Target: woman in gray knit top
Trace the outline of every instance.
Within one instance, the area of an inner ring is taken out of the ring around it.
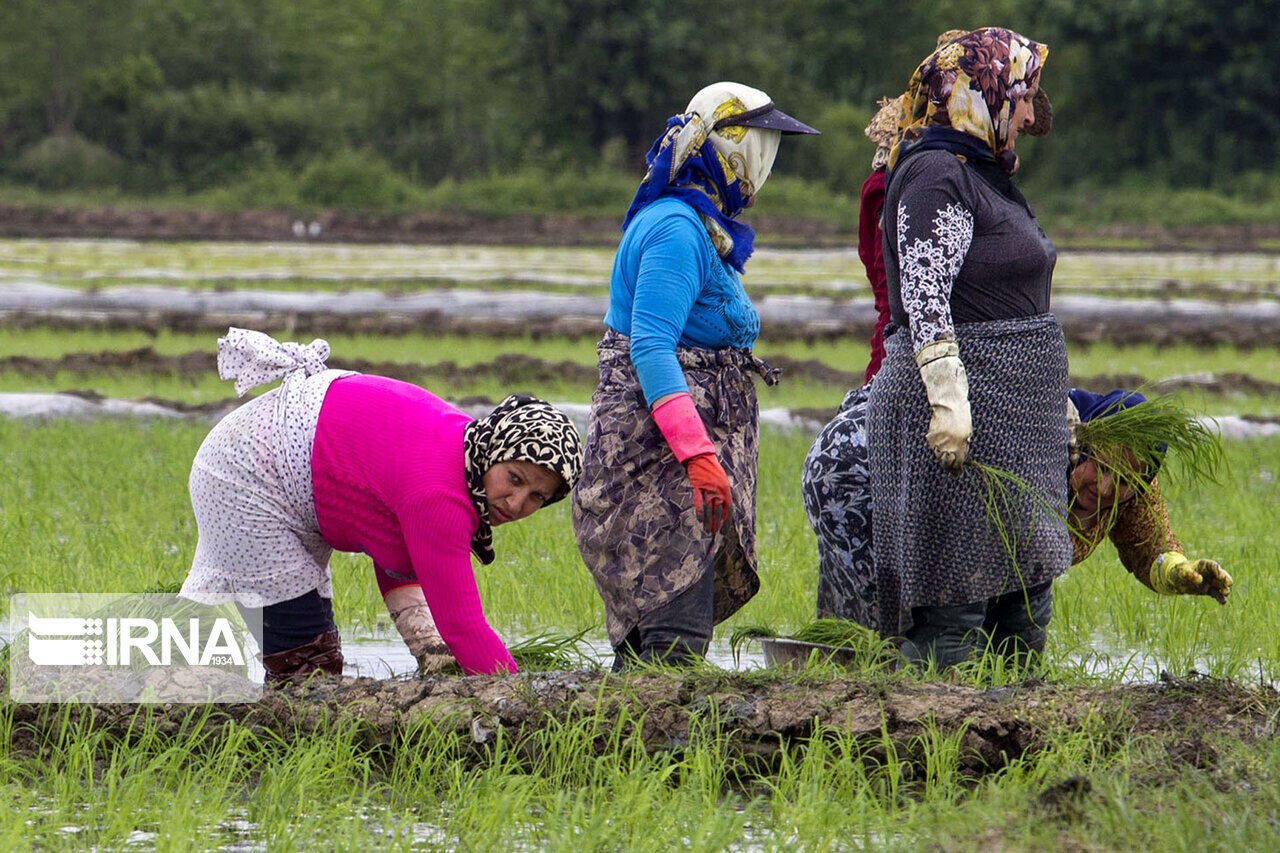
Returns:
[[[917,69],[902,100],[899,141],[891,151],[884,214],[884,252],[892,321],[886,339],[886,358],[870,389],[868,439],[872,478],[873,529],[881,580],[880,607],[900,613],[899,624],[881,629],[904,637],[903,657],[949,667],[989,643],[1011,654],[1041,647],[1051,611],[1051,581],[1069,567],[1073,549],[1063,520],[1068,439],[1063,403],[1069,386],[1063,330],[1049,311],[1049,290],[1057,253],[1011,178],[1016,169],[1015,140],[1032,122],[1046,48],[1006,29],[987,28],[967,33],[935,50]],[[1005,536],[986,520],[978,476],[964,471],[969,459],[1013,471],[1041,495],[1004,511]]]

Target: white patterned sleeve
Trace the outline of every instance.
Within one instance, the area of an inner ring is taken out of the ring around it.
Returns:
[[[925,347],[939,341],[955,341],[955,334],[950,308],[952,287],[962,267],[973,237],[973,213],[959,198],[954,186],[949,181],[935,182],[922,175],[903,189],[897,208],[897,246],[901,302],[908,319],[913,352],[918,353]]]

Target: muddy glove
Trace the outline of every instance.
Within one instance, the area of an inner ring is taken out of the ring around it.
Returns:
[[[1159,555],[1152,564],[1149,577],[1153,589],[1158,593],[1172,595],[1182,594],[1210,596],[1224,605],[1234,582],[1216,561],[1204,559],[1190,560],[1183,554],[1176,552],[1167,552]]]
[[[392,619],[410,652],[418,662],[418,673],[436,672],[455,661],[437,629],[420,585],[410,584],[393,589],[386,593],[384,600]]]
[[[728,518],[731,501],[730,487],[727,475],[716,457],[716,449],[709,437],[690,394],[682,393],[667,399],[654,408],[652,413],[655,421],[678,461],[683,462],[693,490],[695,511],[706,532],[715,534]]]
[[[948,473],[957,476],[961,475],[968,455],[969,442],[972,432],[967,376],[959,355],[958,345],[952,341],[939,341],[924,347],[915,357],[932,411],[932,415],[926,437],[927,443]]]

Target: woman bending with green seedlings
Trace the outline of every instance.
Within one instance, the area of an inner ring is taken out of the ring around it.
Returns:
[[[1159,594],[1208,595],[1224,605],[1234,581],[1215,560],[1186,558],[1183,546],[1171,528],[1168,511],[1156,476],[1168,444],[1161,435],[1181,445],[1174,447],[1193,462],[1188,467],[1194,474],[1201,459],[1208,474],[1216,467],[1216,441],[1207,441],[1187,422],[1172,421],[1174,433],[1149,420],[1153,429],[1144,431],[1141,423],[1126,431],[1125,423],[1140,421],[1144,410],[1135,407],[1146,402],[1142,394],[1118,390],[1102,395],[1072,389],[1068,403],[1068,419],[1072,434],[1068,521],[1073,540],[1073,565],[1085,559],[1108,535],[1116,547],[1123,565],[1141,582]]]
[[[1073,545],[1072,565],[1084,561],[1105,538],[1111,538],[1126,569],[1151,590],[1162,594],[1205,595],[1225,604],[1233,579],[1213,560],[1188,558],[1172,527],[1156,475],[1167,444],[1194,475],[1199,455],[1208,474],[1215,465],[1216,438],[1196,425],[1188,413],[1172,410],[1155,400],[1142,410],[1142,394],[1118,390],[1103,395],[1072,388],[1068,397],[1068,422],[1072,436],[1069,466],[1064,479],[1069,493],[1067,518]],[[852,620],[890,638],[908,615],[894,609],[901,580],[889,566],[877,566],[871,528],[871,474],[867,459],[866,422],[868,385],[850,392],[837,415],[822,429],[805,459],[801,490],[809,520],[818,538],[819,562],[817,616]],[[989,641],[1003,653],[1042,651],[1049,614],[1047,607],[1024,634],[1011,635],[1006,627],[990,623],[983,607],[957,607],[956,619],[969,622],[970,648],[981,648]],[[977,471],[965,475],[976,480]]]
[[[569,494],[581,469],[580,437],[566,415],[533,397],[509,397],[488,416],[475,420],[419,387],[390,378],[325,369],[328,343],[281,343],[260,332],[232,328],[217,344],[220,377],[236,379],[237,394],[283,377],[282,384],[232,412],[211,430],[194,459],[188,485],[199,534],[193,565],[180,594],[205,604],[233,601],[243,608],[262,608],[262,653],[269,682],[319,671],[340,675],[344,659],[333,613],[329,557],[333,550],[368,553],[392,619],[422,668],[437,668],[454,657],[466,673],[503,673],[517,669],[510,653],[485,620],[470,560],[472,552],[485,564],[494,561],[491,527],[518,520]]]

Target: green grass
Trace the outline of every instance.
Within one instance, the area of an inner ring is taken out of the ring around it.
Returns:
[[[595,386],[589,372],[596,364],[595,337],[564,338],[511,335],[501,338],[444,334],[413,333],[402,335],[326,334],[334,357],[423,365],[420,383],[449,398],[482,395],[497,401],[513,391],[528,391],[556,401],[587,402]],[[1238,373],[1267,382],[1278,382],[1275,352],[1266,348],[1212,347],[1101,344],[1071,349],[1072,376],[1085,378],[1135,375],[1153,380],[1201,372]],[[213,375],[144,374],[126,370],[105,369],[84,375],[64,371],[51,377],[0,370],[0,392],[41,392],[91,390],[106,396],[134,399],[151,396],[199,404],[233,398],[232,386]],[[0,339],[0,357],[58,358],[71,353],[120,351],[148,347],[165,356],[196,351],[215,352],[216,333],[71,330],[9,329]],[[521,380],[506,384],[495,378],[451,379],[448,371],[432,367],[449,362],[461,366],[487,365],[502,353],[519,353],[551,362],[568,361],[588,369],[585,379]],[[770,342],[766,337],[755,349],[765,359],[781,357],[816,362],[851,375],[852,381],[860,381],[868,356],[868,345],[860,340]],[[758,388],[761,408],[836,409],[848,388],[844,383],[785,372],[778,386]],[[1221,396],[1189,388],[1177,393],[1178,399],[1195,410],[1210,415],[1237,414],[1280,415],[1280,402],[1275,395],[1239,392]],[[282,339],[313,337],[280,330],[266,330]],[[1112,386],[1090,385],[1087,390],[1110,391]]]
[[[588,336],[573,339],[552,337],[534,339],[529,335],[514,334],[498,339],[482,336],[414,332],[402,335],[327,333],[322,336],[330,343],[332,357],[361,358],[369,360],[429,364],[452,361],[460,365],[485,364],[505,352],[522,352],[550,361],[570,360],[587,366],[596,364],[596,338]],[[191,333],[162,330],[155,334],[139,330],[60,330],[39,327],[23,329],[6,329],[0,339],[0,357],[15,356],[54,358],[77,352],[121,351],[149,347],[164,355],[175,355],[195,351],[216,353],[218,333],[209,332]],[[281,340],[301,339],[308,343],[315,335],[290,334],[285,329],[264,329]]]
[[[451,361],[461,365],[485,364],[501,353],[519,352],[550,361],[568,360],[583,365],[596,364],[596,336],[572,338],[512,334],[499,337],[414,332],[401,335],[329,333],[322,336],[330,343],[333,357],[362,358],[377,361],[432,363]],[[1222,345],[1202,347],[1185,344],[1171,346],[1137,343],[1121,346],[1111,344],[1073,345],[1070,352],[1072,374],[1080,376],[1135,374],[1157,379],[1199,372],[1244,374],[1278,382],[1280,363],[1273,349]],[[140,330],[62,330],[38,327],[6,329],[0,339],[0,357],[19,355],[52,359],[73,352],[115,351],[150,347],[162,354],[173,355],[194,351],[215,352],[218,334],[210,332],[191,333],[162,330],[154,334]],[[766,333],[754,350],[765,359],[780,355],[803,361],[815,360],[832,367],[861,375],[869,356],[868,342],[851,336],[809,341],[770,341]],[[263,329],[282,340],[311,340],[312,335],[289,334],[285,329]]]
[[[287,741],[208,721],[173,733],[139,722],[131,741],[69,722],[54,738],[24,749],[11,704],[0,704],[0,849],[206,849],[237,844],[279,849],[798,850],[1267,850],[1280,848],[1280,748],[1274,738],[1241,745],[1196,729],[1217,755],[1207,771],[1173,761],[1166,743],[1128,738],[1103,719],[1088,718],[1050,739],[1049,749],[976,781],[959,771],[963,737],[924,729],[914,747],[916,765],[886,744],[858,742],[838,730],[797,748],[769,776],[745,782],[731,777],[724,734],[712,722],[686,749],[649,754],[621,727],[590,717],[541,734],[530,751],[502,743],[481,762],[463,758],[475,749],[468,735],[421,720],[393,750],[371,747],[359,726],[336,725]],[[1219,559],[1237,582],[1228,604],[1155,595],[1129,576],[1109,544],[1056,582],[1047,675],[1060,683],[1196,670],[1246,681],[1280,676],[1276,514],[1280,501],[1280,439],[1227,444],[1228,474],[1220,485],[1184,482],[1169,485],[1174,525],[1190,556]],[[71,590],[136,591],[180,583],[189,567],[197,536],[185,487],[190,463],[209,425],[196,422],[18,422],[0,421],[0,589],[28,592]],[[577,552],[565,502],[496,531],[497,562],[475,569],[488,618],[507,639],[543,634],[603,636],[603,607]],[[811,437],[766,431],[761,440],[757,526],[762,592],[716,632],[719,640],[753,623],[793,632],[814,616],[817,554],[799,497],[800,467]],[[309,254],[313,247],[258,250],[221,244],[67,244],[37,245],[34,262],[69,272],[152,265],[230,271],[291,264],[290,253],[366,271],[378,254]],[[594,365],[593,338],[328,335],[335,356],[400,362],[482,364],[507,351]],[[1198,371],[1235,372],[1278,382],[1274,350],[1100,345],[1072,350],[1073,375],[1134,373],[1155,378]],[[0,357],[153,347],[162,353],[213,352],[215,334],[8,330],[0,338]],[[221,400],[234,393],[215,377],[142,376],[125,371],[39,379],[0,373],[0,390],[93,389],[110,396]],[[365,556],[334,555],[335,615],[348,638],[390,622]],[[860,375],[868,350],[861,341],[771,343],[766,337],[759,353],[809,359]],[[762,406],[835,407],[845,387],[795,378],[760,394]],[[1179,399],[1212,412],[1280,412],[1275,396],[1206,397],[1184,394]],[[581,262],[583,276],[596,275],[610,254],[560,256],[551,251],[518,255],[521,264],[553,270]],[[1044,806],[1041,792],[1076,776],[1093,789],[1060,809]],[[813,257],[806,268],[814,277],[862,276],[851,259]],[[497,382],[440,383],[429,385],[445,395],[506,395]],[[587,401],[590,384],[553,382],[529,389],[555,399]],[[784,283],[796,256],[762,254],[756,273]],[[1143,272],[1114,264],[1088,274],[1137,281]],[[395,258],[396,247],[377,247],[391,263],[414,267],[422,257]],[[460,253],[442,264],[489,263]],[[1223,276],[1254,276],[1235,261]],[[590,746],[611,744],[601,757]]]
[[[1096,246],[1099,239],[1115,242],[1126,238],[1109,235],[1105,227],[1118,224],[1174,227],[1249,224],[1280,221],[1280,196],[1274,175],[1264,177],[1264,184],[1236,193],[1199,189],[1178,189],[1160,186],[1139,174],[1131,182],[1104,187],[1063,187],[1030,177],[1022,182],[1023,189],[1050,234],[1071,229],[1083,243]],[[487,216],[554,214],[605,217],[622,215],[642,175],[606,168],[560,173],[529,167],[513,172],[474,176],[463,181],[448,179],[432,187],[420,187],[397,177],[399,191],[386,194],[381,207],[363,200],[353,209],[379,209],[383,212],[463,212]],[[173,192],[142,196],[108,188],[89,191],[42,191],[18,184],[0,185],[0,201],[42,208],[98,208],[106,206],[128,210],[164,209],[232,211],[259,208],[314,212],[320,205],[303,202],[298,176],[288,173],[250,176],[240,184],[190,194]],[[776,216],[800,217],[852,230],[856,225],[857,197],[832,191],[826,184],[783,175],[773,177],[759,199],[758,212]]]
[[[725,850],[979,850],[1141,849],[1150,851],[1275,849],[1280,837],[1274,816],[1280,805],[1280,749],[1271,740],[1247,747],[1209,736],[1215,759],[1211,771],[1176,765],[1160,743],[1138,739],[1119,744],[1103,719],[1090,719],[1052,739],[1048,748],[976,783],[961,774],[962,738],[925,728],[908,755],[831,730],[792,751],[771,775],[742,786],[732,784],[720,731],[713,719],[686,749],[648,754],[626,727],[589,716],[524,745],[497,743],[483,761],[466,761],[470,737],[422,720],[393,749],[366,745],[359,725],[336,726],[286,742],[198,718],[178,732],[162,733],[144,713],[134,720],[132,742],[69,722],[55,728],[37,755],[8,747],[14,723],[0,710],[6,745],[0,748],[0,780],[8,807],[0,816],[0,842],[7,848],[205,850],[240,843],[275,850],[343,849],[720,851]],[[1065,782],[1082,792],[1055,802],[1043,794]],[[601,757],[590,747],[601,739],[612,745]]]
[[[977,781],[960,772],[963,735],[924,730],[908,754],[834,730],[797,747],[767,777],[735,779],[725,736],[712,719],[686,749],[648,753],[628,726],[591,716],[543,731],[525,748],[501,742],[477,762],[469,734],[421,719],[393,749],[370,745],[360,725],[332,725],[284,740],[209,720],[166,732],[139,716],[131,739],[69,721],[35,746],[15,724],[12,704],[0,704],[0,846],[6,848],[204,850],[239,843],[278,849],[797,850],[1267,850],[1280,846],[1280,747],[1273,738],[1242,745],[1195,728],[1215,757],[1208,771],[1173,760],[1165,742],[1126,738],[1102,718],[1085,718],[1048,737],[1049,746]],[[131,591],[182,580],[197,537],[185,490],[187,470],[206,427],[189,423],[54,422],[31,424],[0,420],[0,560],[3,588],[31,592],[67,590]],[[1078,656],[1101,646],[1120,664],[1134,655],[1176,673],[1194,668],[1246,681],[1280,672],[1274,507],[1280,504],[1280,440],[1228,444],[1229,477],[1222,486],[1188,483],[1171,489],[1174,522],[1191,555],[1218,558],[1237,580],[1229,604],[1155,596],[1127,575],[1109,545],[1057,582],[1048,653],[1050,678],[1073,682],[1089,671]],[[487,615],[506,638],[538,632],[603,634],[601,603],[577,553],[564,502],[496,532],[498,561],[476,571]],[[813,619],[817,556],[797,490],[807,436],[762,435],[758,519],[762,592],[718,632],[752,624],[794,629]],[[333,561],[336,614],[347,635],[387,619],[367,558],[341,554]],[[1071,779],[1084,779],[1091,790],[1058,806],[1044,805],[1043,791]]]
[[[194,379],[173,374],[145,376],[129,372],[103,371],[86,375],[59,373],[50,378],[25,376],[11,372],[0,372],[0,392],[40,392],[91,390],[108,397],[131,399],[150,397],[194,403],[235,399],[231,383],[221,381],[214,374]],[[507,384],[494,377],[456,382],[434,376],[428,370],[421,384],[448,400],[480,395],[496,403],[512,393],[530,393],[552,401],[588,403],[596,382],[518,380]],[[810,380],[798,380],[759,390],[761,407],[813,408],[836,410],[847,389],[843,387]]]
[[[23,593],[71,590],[136,591],[181,581],[190,565],[196,534],[185,486],[190,463],[207,427],[197,424],[78,423],[58,421],[37,425],[0,420],[0,462],[9,474],[0,481],[0,562],[3,586]],[[1051,658],[1069,668],[1072,656],[1100,648],[1120,658],[1131,653],[1149,656],[1173,671],[1208,667],[1216,674],[1246,676],[1259,665],[1280,671],[1280,639],[1268,627],[1276,622],[1277,580],[1271,569],[1280,562],[1280,544],[1273,535],[1275,506],[1280,505],[1280,439],[1227,444],[1229,474],[1222,484],[1173,484],[1170,490],[1174,524],[1190,555],[1218,559],[1237,581],[1229,604],[1154,595],[1126,574],[1109,545],[1059,581],[1051,645]],[[507,637],[551,630],[570,633],[603,626],[602,606],[576,549],[565,502],[496,532],[497,562],[476,570],[486,612]],[[799,498],[799,472],[810,438],[766,432],[762,439],[757,522],[762,589],[755,599],[720,629],[725,639],[735,627],[758,624],[794,629],[811,620],[815,609],[816,547]],[[370,627],[387,619],[366,557],[336,554],[333,562],[336,611],[343,625]]]
[[[1080,188],[1055,191],[1051,188],[1029,187],[1026,194],[1047,232],[1052,235],[1058,229],[1072,229],[1084,232],[1095,231],[1100,225],[1127,224],[1175,227],[1203,226],[1220,224],[1237,225],[1280,221],[1280,192],[1274,192],[1276,182],[1272,179],[1272,191],[1266,194],[1232,195],[1205,189],[1177,189],[1151,185],[1136,175],[1133,184],[1099,188]]]

